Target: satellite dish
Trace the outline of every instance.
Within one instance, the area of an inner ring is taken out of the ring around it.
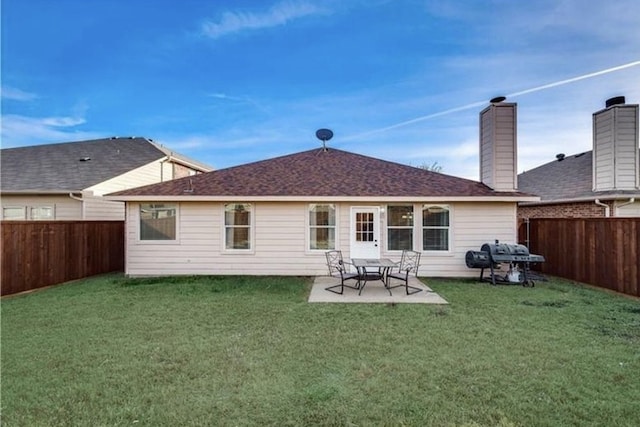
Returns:
[[[329,129],[323,129],[318,129],[316,132],[316,137],[323,142],[323,150],[326,151],[326,141],[330,140],[333,136],[333,132]]]

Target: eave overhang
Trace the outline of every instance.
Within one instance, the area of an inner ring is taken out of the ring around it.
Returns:
[[[159,195],[141,195],[137,196],[104,196],[105,200],[131,202],[230,202],[234,201],[295,202],[343,202],[366,203],[376,202],[383,203],[414,202],[424,202],[428,203],[435,202],[441,203],[446,202],[503,202],[507,203],[530,202],[537,202],[541,199],[536,196],[509,196],[505,195],[495,196],[406,196],[399,197],[387,196],[253,196],[249,195],[245,196],[228,195],[220,196],[208,196],[186,195],[177,196]]]

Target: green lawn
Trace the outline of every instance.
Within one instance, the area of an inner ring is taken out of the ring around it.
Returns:
[[[2,300],[1,370],[2,426],[201,426],[205,425],[342,426],[635,426],[640,425],[640,301],[556,280],[538,283],[534,288],[480,284],[472,281],[428,279],[428,285],[450,302],[449,306],[364,304],[307,304],[311,281],[307,278],[206,277],[133,280],[117,275],[107,275]]]

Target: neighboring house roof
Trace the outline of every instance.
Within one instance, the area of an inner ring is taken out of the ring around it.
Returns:
[[[629,196],[640,196],[640,191],[607,191],[593,192],[593,180],[592,151],[588,151],[565,157],[561,160],[555,160],[518,175],[518,190],[540,196],[542,203],[561,203],[594,200],[598,198],[603,200]]]
[[[1,164],[1,192],[74,192],[82,190],[150,163],[170,156],[175,160],[184,162],[196,169],[208,172],[211,168],[200,163],[175,154],[145,138],[139,137],[114,137],[101,139],[4,149],[0,150]]]
[[[194,199],[199,197],[204,199],[241,197],[246,198],[311,198],[315,197],[332,198],[372,197],[474,198],[487,197],[519,198],[538,199],[519,192],[497,192],[482,183],[335,149],[315,149],[206,173],[191,177],[122,191],[107,195],[116,200],[148,200],[154,197],[161,199]]]

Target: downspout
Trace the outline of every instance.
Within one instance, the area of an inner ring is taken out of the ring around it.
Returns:
[[[160,178],[161,182],[164,182],[165,181],[164,172],[164,164],[168,162],[171,163],[172,163],[173,157],[172,159],[172,154],[168,154],[165,159],[160,162],[160,168],[161,166],[160,174]],[[173,177],[172,177],[167,180],[169,180],[173,179]]]
[[[70,198],[77,201],[81,202],[81,219],[84,220],[86,215],[85,214],[85,202],[83,198],[75,196],[71,191],[69,194],[69,196]],[[83,194],[81,193],[80,193],[81,195]]]
[[[601,203],[599,199],[595,199],[595,204],[601,206],[605,208],[605,217],[610,217],[610,209],[609,205],[605,204],[606,203]]]
[[[617,215],[617,210],[622,207],[635,203],[635,197],[631,197],[628,201],[619,205],[615,206],[616,210],[616,217]]]

